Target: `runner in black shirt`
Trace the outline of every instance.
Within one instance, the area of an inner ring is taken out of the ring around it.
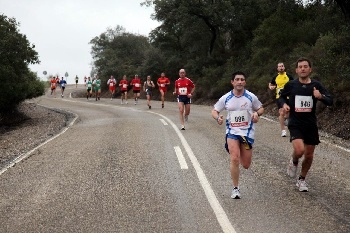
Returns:
[[[320,82],[311,79],[310,74],[312,70],[310,61],[305,58],[301,58],[297,61],[296,72],[299,78],[289,82],[285,85],[280,98],[281,103],[284,109],[290,112],[288,126],[290,133],[290,140],[293,145],[293,153],[288,166],[287,173],[290,177],[294,177],[296,174],[299,160],[304,154],[300,175],[296,184],[300,192],[306,192],[308,189],[305,178],[311,166],[313,159],[315,146],[320,144],[317,124],[316,111],[316,105],[317,101],[321,101],[326,105],[333,105],[333,100],[327,91]],[[289,100],[289,105],[287,104]]]

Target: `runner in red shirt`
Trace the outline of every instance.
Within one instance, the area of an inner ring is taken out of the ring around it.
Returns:
[[[60,78],[57,76],[55,80],[56,82],[56,87],[60,87]]]
[[[180,78],[175,81],[175,88],[173,94],[177,94],[178,96],[177,101],[178,99],[178,105],[179,109],[181,126],[181,130],[185,130],[184,121],[188,122],[188,115],[190,114],[190,110],[191,98],[193,93],[195,89],[195,85],[194,84],[190,79],[186,77],[186,73],[184,69],[180,69],[179,74]]]
[[[124,75],[122,80],[120,81],[119,86],[121,89],[121,104],[123,104],[123,101],[125,98],[126,104],[128,104],[127,100],[128,84],[127,78],[126,75]]]
[[[161,94],[162,108],[164,108],[164,96],[167,91],[167,86],[170,85],[170,81],[166,76],[165,78],[165,73],[163,73],[165,72],[161,73],[161,77],[158,78],[157,83],[157,84],[159,88],[159,90]]]
[[[116,84],[117,83],[115,78],[111,75],[109,80],[107,82],[108,87],[109,85],[109,89],[111,93],[111,99],[112,101],[115,92]]]
[[[56,77],[52,77],[50,81],[51,92],[51,96],[53,93],[56,98],[55,88],[56,89],[57,82],[55,78]]]
[[[134,78],[134,80],[133,78],[130,84],[133,86],[133,90],[135,102],[134,104],[136,105],[138,103],[138,99],[140,96],[141,85],[141,81],[137,74],[136,74]]]

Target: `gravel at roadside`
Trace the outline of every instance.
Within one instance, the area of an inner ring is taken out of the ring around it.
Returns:
[[[19,124],[11,126],[0,126],[0,169],[9,163],[14,159],[19,156],[26,153],[58,133],[67,125],[74,116],[73,114],[53,109],[49,109],[36,104],[37,103],[23,102],[19,107],[20,112],[24,113],[28,118],[26,120]]]

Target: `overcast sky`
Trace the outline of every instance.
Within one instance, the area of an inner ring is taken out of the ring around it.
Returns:
[[[39,53],[40,65],[30,66],[31,70],[38,73],[39,77],[44,78],[43,71],[47,71],[48,74],[63,76],[67,71],[69,75],[67,83],[73,83],[74,75],[78,75],[80,83],[83,83],[83,76],[90,76],[92,58],[90,53],[91,49],[90,40],[104,32],[109,28],[114,28],[119,25],[125,28],[127,32],[148,36],[149,32],[153,29],[159,26],[159,22],[151,19],[151,15],[155,11],[150,7],[140,6],[141,0],[34,0],[0,0],[0,13],[12,18],[13,17],[20,23],[19,32],[25,34],[30,43],[35,44],[35,50]]]

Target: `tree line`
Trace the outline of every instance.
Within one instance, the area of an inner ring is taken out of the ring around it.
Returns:
[[[178,69],[185,68],[188,76],[196,83],[195,99],[199,102],[203,100],[215,100],[231,88],[229,80],[234,71],[241,70],[248,74],[247,88],[256,93],[263,102],[271,99],[266,86],[276,72],[277,62],[284,62],[288,72],[294,74],[296,60],[303,55],[313,60],[313,77],[322,81],[335,98],[335,106],[346,106],[350,101],[347,95],[350,84],[350,3],[346,0],[181,0],[147,0],[139,3],[146,7],[153,7],[155,11],[152,17],[161,23],[147,37],[127,32],[122,26],[118,25],[103,32],[90,40],[93,65],[91,76],[97,73],[105,84],[110,74],[119,79],[125,74],[130,77],[138,73],[142,78],[149,74],[155,79],[164,71],[173,83],[178,77]],[[18,32],[19,25],[15,19],[0,15],[0,104],[0,117],[24,100],[39,96],[44,93],[44,85],[35,73],[29,71],[28,64],[40,63],[34,45],[30,44],[26,37]]]
[[[284,62],[288,72],[294,74],[296,60],[302,56],[310,58],[313,62],[313,77],[322,81],[329,90],[335,97],[336,106],[343,105],[349,99],[345,94],[350,86],[350,32],[349,1],[339,0],[335,1],[255,0],[147,0],[140,4],[149,7],[154,7],[153,19],[160,22],[160,26],[151,31],[148,37],[129,33],[120,25],[109,29],[89,41],[92,47],[91,51],[94,62],[94,72],[100,73],[103,78],[107,79],[111,74],[121,78],[123,74],[131,74],[137,73],[143,76],[150,75],[157,78],[161,72],[165,72],[172,82],[178,78],[178,72],[179,68],[185,68],[189,77],[196,83],[196,100],[205,99],[216,99],[231,88],[229,81],[232,73],[237,70],[245,71],[248,75],[247,88],[257,93],[262,100],[267,101],[272,96],[268,95],[267,87],[268,83],[276,72],[277,62]]]

